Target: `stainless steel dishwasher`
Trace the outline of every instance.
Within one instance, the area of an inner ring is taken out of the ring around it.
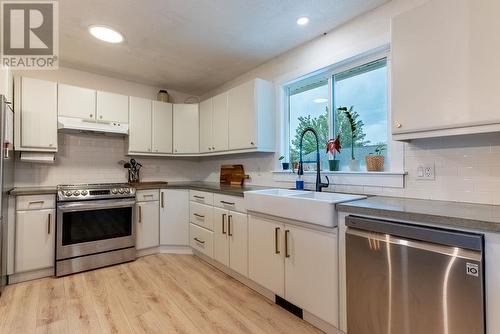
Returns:
[[[484,237],[480,234],[467,233],[387,221],[348,216],[346,220],[347,328],[348,334],[485,334],[484,289]]]

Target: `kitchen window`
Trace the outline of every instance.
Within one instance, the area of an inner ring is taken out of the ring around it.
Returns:
[[[300,135],[304,128],[311,127],[317,131],[320,141],[321,170],[328,170],[328,158],[325,148],[328,139],[334,138],[339,134],[342,147],[341,153],[336,155],[336,159],[340,160],[340,171],[348,171],[351,158],[351,130],[345,114],[340,108],[346,108],[350,110],[357,125],[356,136],[354,143],[354,157],[361,162],[361,171],[366,171],[365,156],[375,152],[376,147],[383,148],[382,153],[385,157],[385,171],[390,171],[391,145],[388,124],[389,115],[388,102],[388,61],[386,56],[353,63],[311,75],[305,78],[285,86],[287,113],[287,155],[291,162],[298,161]],[[316,144],[312,135],[306,134],[303,145],[303,158],[305,165],[305,169],[315,169]]]

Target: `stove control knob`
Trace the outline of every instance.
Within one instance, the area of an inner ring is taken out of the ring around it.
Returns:
[[[81,190],[81,195],[86,196],[88,194],[87,190],[83,190],[82,192]]]
[[[112,194],[117,194],[118,192],[118,190],[117,189],[113,189],[111,190]]]
[[[68,197],[69,197],[73,194],[72,193],[71,191],[68,191],[64,192],[64,195]]]
[[[121,188],[117,191],[121,194],[123,194],[124,193],[124,189],[122,188]]]
[[[74,197],[75,196],[79,196],[80,195],[80,191],[76,190],[74,191],[73,192]]]

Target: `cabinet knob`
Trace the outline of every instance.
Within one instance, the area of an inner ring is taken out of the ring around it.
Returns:
[[[249,143],[253,146],[254,144],[255,146],[254,142]]]
[[[101,114],[100,119],[103,119],[103,116]]]
[[[212,150],[215,150],[215,148],[216,147],[212,146]]]
[[[158,152],[158,149],[156,149],[155,152]]]
[[[50,142],[49,147],[53,147],[53,144],[51,143]]]
[[[402,126],[402,124],[400,122],[396,121],[395,124],[396,129],[397,128],[401,128]]]
[[[152,150],[150,148],[146,149],[148,150],[148,152]]]
[[[93,118],[93,114],[90,114],[89,117],[92,118]]]
[[[177,152],[177,149],[173,150],[176,152]]]

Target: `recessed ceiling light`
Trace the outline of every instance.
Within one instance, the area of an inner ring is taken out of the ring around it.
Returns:
[[[123,35],[116,31],[111,28],[101,25],[93,25],[89,27],[89,31],[91,35],[100,40],[110,43],[115,43],[113,44],[121,43],[125,40],[124,39]]]
[[[308,24],[309,22],[309,18],[307,17],[301,17],[297,19],[297,24],[301,26],[304,26]]]
[[[326,98],[318,98],[313,100],[314,103],[319,103],[317,104],[328,102],[328,99]]]

